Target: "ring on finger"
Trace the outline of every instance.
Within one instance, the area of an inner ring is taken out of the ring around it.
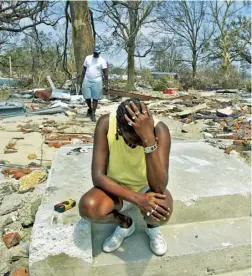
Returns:
[[[148,217],[151,215],[151,212],[148,211],[146,214]]]
[[[132,120],[135,120],[137,118],[134,116],[133,115]]]
[[[154,209],[155,210],[158,208],[158,204],[157,204]]]
[[[155,211],[156,210],[152,209],[150,215],[152,215]]]
[[[148,112],[144,110],[143,112],[142,110],[142,114],[146,114]]]
[[[132,121],[129,121],[128,124],[130,126],[132,126],[133,122],[132,124]]]
[[[139,115],[141,113],[138,111],[134,113],[136,114],[134,115]]]

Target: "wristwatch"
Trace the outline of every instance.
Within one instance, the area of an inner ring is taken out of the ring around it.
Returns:
[[[148,147],[144,147],[144,152],[146,153],[150,153],[154,152],[157,148],[157,143],[156,143],[152,146]]]

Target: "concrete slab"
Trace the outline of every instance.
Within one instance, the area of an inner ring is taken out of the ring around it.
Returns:
[[[90,224],[86,221],[81,220],[78,211],[78,206],[61,214],[54,211],[53,207],[57,203],[69,198],[79,201],[81,195],[87,191],[91,185],[90,180],[90,176],[92,153],[91,149],[86,153],[79,155],[66,155],[73,147],[62,147],[57,154],[49,176],[47,186],[42,203],[37,213],[35,223],[33,228],[29,262],[30,262],[30,276],[58,275],[65,276],[72,272],[72,275],[82,276],[89,271],[92,263],[92,254],[91,231]],[[87,145],[88,148],[93,145]]]
[[[91,169],[92,149],[85,154],[75,156],[65,154],[72,149],[78,147],[78,145],[63,147],[59,150],[53,164],[42,203],[38,211],[33,229],[30,251],[30,276],[59,275],[64,276],[70,273],[76,276],[90,275],[93,264],[91,230],[90,223],[81,220],[76,207],[62,214],[57,213],[53,211],[53,206],[64,199],[71,198],[78,202],[83,193],[93,186],[91,178]],[[170,224],[181,223],[235,217],[250,216],[250,167],[212,147],[202,142],[173,141],[170,165],[170,176],[169,187],[175,200],[174,211]],[[101,243],[100,236],[107,228],[103,225],[92,225],[92,231]],[[245,245],[236,247],[238,256],[245,255],[244,250]],[[147,251],[145,249],[141,252],[137,251],[140,258],[144,259]],[[139,264],[131,266],[133,270],[139,271]],[[192,260],[197,254],[207,256],[209,252],[204,253],[200,252],[194,254]],[[216,255],[209,255],[223,258],[221,251]],[[97,273],[102,273],[102,269],[97,267]],[[139,216],[139,223],[143,225],[142,220]],[[135,212],[136,220],[139,213]],[[142,275],[141,274],[127,274],[129,275]],[[183,261],[186,266],[187,259]],[[152,275],[165,275],[161,273]],[[123,266],[127,266],[126,262]]]
[[[239,160],[224,153],[220,150],[212,147],[203,142],[197,142],[173,141],[172,146],[170,160],[169,182],[168,187],[175,199],[174,210],[170,223],[183,223],[196,221],[220,219],[224,218],[233,217],[249,216],[251,209],[251,169],[249,165],[245,164]],[[233,204],[235,202],[238,204]]]
[[[174,201],[174,212],[168,224],[189,223],[199,221],[204,221],[228,218],[237,218],[245,216],[250,216],[251,212],[251,170],[250,166],[233,157],[226,154],[222,151],[203,142],[194,142],[178,141],[174,140],[172,146],[170,160],[169,181],[168,188],[172,193]],[[132,206],[131,210],[123,213],[131,215],[136,220],[137,224],[143,224],[142,216],[138,210]],[[102,225],[92,225],[94,231],[103,231]]]
[[[94,260],[91,276],[99,275],[110,276],[118,275],[123,276],[129,275],[134,276],[168,276],[182,276],[213,275],[235,270],[246,269],[250,267],[251,251],[251,222],[250,218],[242,218],[240,219],[227,219],[214,221],[175,225],[166,226],[162,227],[162,232],[168,243],[168,251],[166,255],[162,257],[155,257],[149,248],[149,241],[147,236],[142,230],[138,231],[124,241],[123,245],[116,251],[110,254],[102,253],[101,247],[104,240],[110,233],[112,229],[107,232],[105,227],[103,233],[93,236],[94,252]]]
[[[251,276],[252,274],[251,268],[249,268],[249,269],[237,271],[225,273],[223,274],[218,275],[220,276]]]
[[[199,197],[230,195],[240,193],[246,194],[250,193],[251,173],[251,168],[247,165],[237,159],[226,154],[222,151],[203,142],[199,142],[173,141],[172,145],[170,161],[170,174],[169,187],[171,190],[173,195],[177,200],[181,200],[188,204],[192,203],[192,199],[196,199]]]

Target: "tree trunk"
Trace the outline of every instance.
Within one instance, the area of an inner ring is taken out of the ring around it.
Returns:
[[[128,65],[127,76],[128,74],[127,87],[128,91],[130,91],[134,90],[135,76],[135,65],[134,56],[135,46],[133,42],[128,48]]]
[[[222,56],[223,54],[223,60],[222,67],[224,79],[224,86],[226,86],[228,82],[228,77],[230,62],[230,56],[228,44],[228,38],[225,36],[223,39],[222,43],[223,47],[223,51]]]
[[[195,79],[197,71],[197,54],[194,50],[193,52],[192,61],[192,74],[193,80]]]
[[[227,80],[228,76],[228,71],[230,62],[229,59],[229,53],[226,51],[224,51],[223,56],[223,63],[222,67],[225,80]]]
[[[72,29],[72,39],[74,50],[75,62],[77,74],[79,77],[81,74],[84,60],[86,56],[92,54],[94,45],[94,40],[92,30],[90,15],[87,1],[70,1],[70,9]]]

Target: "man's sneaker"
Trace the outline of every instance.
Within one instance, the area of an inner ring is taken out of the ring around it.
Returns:
[[[90,117],[93,122],[96,122],[96,118],[95,114],[91,114],[91,117]]]
[[[132,224],[129,228],[123,228],[119,226],[117,226],[113,234],[104,241],[103,246],[103,251],[107,253],[113,252],[114,251],[119,248],[126,237],[128,237],[133,234],[135,230],[135,225],[133,221]]]
[[[92,111],[93,110],[89,109],[87,111],[87,117],[91,117],[92,113]]]
[[[160,227],[158,226],[159,227],[150,228],[146,228],[145,230],[150,239],[150,247],[154,254],[158,256],[161,256],[165,254],[167,250],[167,244],[165,240],[160,231]]]

